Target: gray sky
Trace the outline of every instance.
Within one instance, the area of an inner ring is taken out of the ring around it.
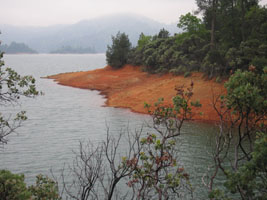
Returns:
[[[127,13],[133,13],[142,15],[164,23],[170,23],[178,21],[180,15],[192,11],[196,9],[195,0],[0,0],[0,24],[25,25],[36,25],[43,26],[55,24],[68,24],[77,22],[84,19],[94,18],[99,16],[122,12]]]
[[[104,15],[116,13],[134,13],[148,17],[160,22],[171,23],[178,21],[180,15],[185,13],[194,11],[197,8],[194,0],[0,0],[0,24],[25,25],[43,26],[59,24],[72,24],[84,19],[89,19]],[[262,0],[262,3],[267,4],[267,0]]]

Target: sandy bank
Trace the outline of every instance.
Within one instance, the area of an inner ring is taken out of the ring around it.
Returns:
[[[67,73],[55,75],[47,77],[53,79],[59,83],[59,84],[69,86],[86,89],[98,90],[107,97],[106,106],[129,108],[134,112],[145,113],[147,112],[144,106],[144,102],[152,104],[158,100],[158,98],[163,97],[166,103],[170,104],[173,96],[176,94],[174,89],[176,85],[182,85],[189,86],[192,80],[194,83],[194,100],[199,100],[203,107],[193,111],[197,113],[203,112],[203,116],[195,115],[194,119],[204,121],[214,121],[218,119],[217,115],[212,106],[212,93],[218,94],[224,92],[223,84],[219,84],[212,81],[207,81],[203,79],[201,73],[194,73],[191,77],[185,78],[182,76],[174,76],[170,74],[162,75],[151,75],[141,71],[139,67],[135,67],[128,65],[122,69],[114,70],[107,66],[104,68],[91,71]]]

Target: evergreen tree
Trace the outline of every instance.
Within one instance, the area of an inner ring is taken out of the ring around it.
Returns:
[[[117,37],[112,36],[112,45],[107,47],[108,48],[106,52],[106,58],[108,65],[109,65],[113,68],[117,69],[122,67],[126,64],[127,64],[128,57],[131,49],[131,44],[128,37],[129,36],[124,33],[122,33],[118,32],[116,36]]]

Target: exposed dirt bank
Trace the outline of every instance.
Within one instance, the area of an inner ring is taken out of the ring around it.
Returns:
[[[158,100],[158,98],[163,97],[168,105],[172,102],[172,97],[177,93],[174,89],[176,85],[182,85],[189,86],[192,80],[194,83],[194,93],[193,100],[200,100],[202,107],[193,111],[197,113],[203,112],[203,116],[197,115],[193,116],[195,120],[208,121],[214,121],[218,120],[217,115],[212,106],[212,99],[213,93],[218,94],[224,92],[223,84],[216,83],[212,80],[208,81],[203,79],[201,73],[194,73],[191,77],[185,78],[182,76],[174,76],[170,74],[162,75],[152,75],[141,71],[139,67],[135,67],[128,65],[123,68],[115,71],[108,66],[104,68],[91,71],[67,73],[55,75],[47,77],[53,79],[59,83],[59,84],[69,86],[86,89],[98,90],[107,97],[106,105],[114,107],[129,108],[134,112],[147,113],[147,111],[144,107],[144,102],[152,104]]]

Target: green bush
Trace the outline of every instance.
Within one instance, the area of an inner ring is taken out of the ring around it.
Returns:
[[[181,65],[178,67],[179,72],[181,73],[185,73],[187,70],[187,68],[185,66]]]
[[[27,200],[31,199],[42,200],[59,200],[61,199],[59,195],[58,190],[57,183],[52,180],[46,176],[40,175],[38,175],[36,180],[36,184],[29,187],[27,187],[25,182],[24,181],[24,175],[22,174],[14,174],[7,170],[0,170],[0,199],[7,200]]]
[[[176,76],[180,74],[180,72],[178,68],[174,68],[168,71],[170,72],[170,73]]]
[[[243,191],[247,191],[246,192],[247,199],[257,199],[262,200],[267,198],[266,187],[267,189],[267,174],[266,170],[267,160],[267,132],[263,133],[258,133],[255,142],[255,148],[252,154],[252,159],[244,164],[238,171],[234,172],[230,172],[227,177],[227,180],[225,184],[226,188],[233,193],[238,193],[237,184]]]
[[[168,72],[168,69],[163,66],[159,67],[155,72],[155,73],[164,74]]]
[[[215,81],[217,83],[221,83],[222,81],[221,77],[219,76],[218,76]]]
[[[168,71],[174,75],[180,75],[186,73],[187,69],[185,66],[181,65],[177,68],[174,68]]]
[[[264,57],[255,57],[251,62],[252,65],[256,67],[257,72],[262,73],[262,72],[265,66],[266,68],[267,64],[267,59]]]
[[[29,190],[35,198],[36,199],[40,200],[44,199],[49,200],[57,200],[61,199],[58,193],[58,188],[57,183],[48,177],[40,174],[41,175],[36,176],[36,185],[33,185],[29,187]]]
[[[191,76],[191,72],[188,72],[188,71],[184,73],[184,76],[185,78]]]
[[[24,181],[24,175],[22,174],[12,174],[10,171],[6,170],[0,170],[0,195],[1,199],[20,200],[26,200],[30,199],[31,195],[31,194],[30,190],[29,192],[26,185]]]

